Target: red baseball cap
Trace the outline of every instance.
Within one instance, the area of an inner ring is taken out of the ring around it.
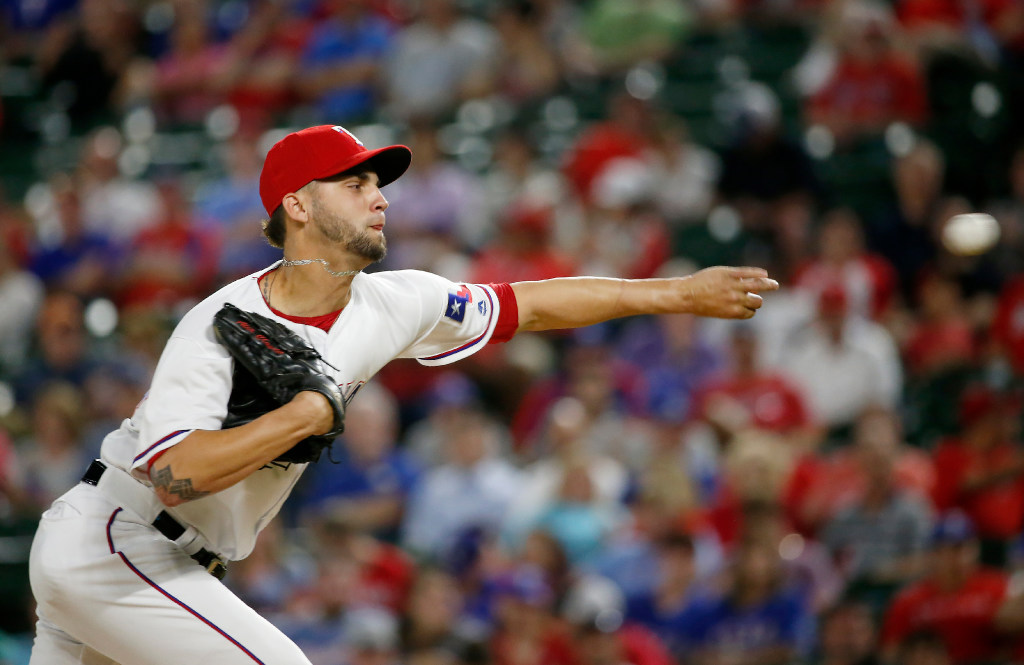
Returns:
[[[359,139],[342,126],[321,125],[288,134],[274,145],[266,156],[260,179],[260,196],[268,215],[272,214],[286,194],[296,191],[312,181],[332,176],[362,164],[377,174],[381,187],[393,182],[406,171],[411,161],[411,150],[403,145],[394,145],[369,151]]]

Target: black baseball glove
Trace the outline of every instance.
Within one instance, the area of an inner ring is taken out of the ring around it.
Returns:
[[[227,302],[214,317],[214,328],[217,339],[229,352],[234,360],[232,393],[229,399],[227,415],[221,427],[225,429],[245,424],[288,402],[299,392],[310,390],[323,394],[335,412],[333,429],[325,434],[306,438],[278,457],[276,461],[301,463],[318,461],[324,448],[329,448],[334,440],[344,429],[345,405],[340,388],[322,368],[325,363],[320,354],[295,333],[282,324],[256,313],[244,311]]]

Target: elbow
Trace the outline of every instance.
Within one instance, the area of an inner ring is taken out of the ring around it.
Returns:
[[[167,507],[174,507],[206,496],[211,493],[202,481],[194,483],[193,478],[179,470],[176,473],[171,464],[158,468],[154,467],[150,473],[150,481],[159,500]]]

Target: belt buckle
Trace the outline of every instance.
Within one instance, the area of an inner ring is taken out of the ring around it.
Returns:
[[[227,569],[226,563],[218,557],[214,556],[206,566],[206,572],[218,579],[221,580],[225,577]]]

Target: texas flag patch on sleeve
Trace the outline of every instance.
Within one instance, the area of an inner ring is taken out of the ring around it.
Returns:
[[[466,285],[461,285],[457,291],[449,291],[447,299],[447,304],[444,317],[461,324],[464,320],[467,308],[473,301],[472,294]]]

